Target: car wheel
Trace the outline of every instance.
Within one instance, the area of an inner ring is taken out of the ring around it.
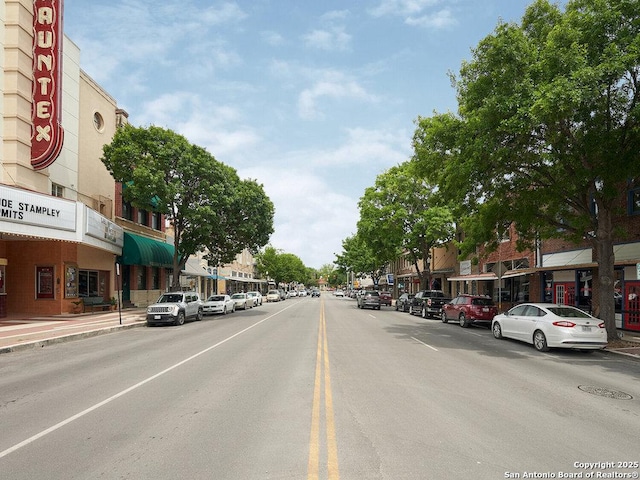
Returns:
[[[500,325],[498,322],[494,322],[492,327],[492,331],[494,338],[498,339],[502,339],[503,338]]]
[[[185,315],[183,311],[179,312],[175,322],[176,327],[177,326],[184,325],[185,319]]]
[[[441,319],[443,323],[448,323],[448,319],[445,312],[443,310],[441,314]]]
[[[399,306],[397,302],[396,301],[395,310],[398,311],[399,311]]]
[[[381,306],[377,306],[377,310],[380,310],[381,308]]]
[[[548,347],[546,338],[543,332],[539,330],[536,330],[533,335],[533,342],[534,346],[537,350],[541,352],[545,352],[549,350],[549,347]]]
[[[202,321],[203,317],[203,313],[202,310],[198,310],[196,317],[196,321]]]
[[[459,323],[461,327],[465,328],[469,326],[469,322],[467,321],[464,313],[461,313],[459,317]]]

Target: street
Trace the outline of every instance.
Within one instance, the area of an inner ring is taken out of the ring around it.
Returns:
[[[378,310],[358,310],[354,300],[323,293],[323,297],[292,299],[176,327],[146,327],[0,356],[0,479],[62,479],[408,479],[595,478],[636,478],[640,469],[640,362],[607,352],[553,351],[541,354],[525,343],[494,339],[488,328],[464,328],[402,313],[385,306]]]

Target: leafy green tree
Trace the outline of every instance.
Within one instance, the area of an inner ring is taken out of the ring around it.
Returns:
[[[304,283],[307,279],[308,271],[301,259],[295,255],[290,253],[285,253],[279,250],[269,244],[263,251],[256,254],[255,258],[257,270],[262,274],[274,280],[276,285],[294,283]]]
[[[336,256],[336,261],[334,262],[337,267],[336,273],[340,275],[340,284],[349,283],[349,276],[352,271],[355,278],[362,278],[370,276],[377,285],[380,278],[386,271],[386,265],[389,260],[378,255],[376,251],[368,244],[364,237],[358,233],[347,238],[342,241],[343,252]]]
[[[377,177],[374,187],[367,188],[359,203],[360,209],[360,219],[358,223],[358,234],[366,239],[366,243],[376,252],[383,252],[383,258],[392,259],[402,254],[406,255],[412,262],[420,279],[421,289],[426,289],[430,283],[430,257],[433,249],[446,244],[453,238],[455,231],[452,213],[446,206],[439,205],[435,189],[413,170],[411,163],[406,162],[388,170]]]
[[[472,60],[463,64],[458,77],[453,79],[459,101],[459,115],[442,114],[420,119],[415,133],[415,160],[426,177],[436,182],[449,197],[464,206],[468,221],[464,223],[467,246],[495,240],[497,231],[512,222],[517,229],[522,247],[531,246],[536,239],[558,237],[591,244],[597,261],[598,297],[594,301],[605,323],[610,341],[617,338],[614,310],[614,241],[625,236],[616,226],[624,215],[629,190],[638,186],[640,167],[640,11],[636,0],[569,0],[564,11],[545,0],[537,0],[527,10],[520,25],[502,23],[474,49]]]
[[[178,272],[182,270],[188,257],[200,250],[207,249],[215,263],[227,263],[245,248],[254,251],[266,244],[273,229],[273,205],[258,184],[251,180],[241,181],[234,169],[219,162],[203,148],[191,144],[182,136],[172,131],[153,126],[145,128],[128,125],[117,130],[111,143],[103,147],[103,162],[116,181],[123,183],[123,198],[136,207],[163,213],[174,227],[174,248],[173,271]],[[179,288],[179,275],[174,275],[172,288]]]

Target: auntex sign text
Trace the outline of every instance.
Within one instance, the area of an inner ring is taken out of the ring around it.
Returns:
[[[44,169],[54,162],[62,150],[64,132],[61,125],[61,89],[62,67],[62,16],[63,0],[34,0],[33,41],[33,87],[31,164],[35,170]]]

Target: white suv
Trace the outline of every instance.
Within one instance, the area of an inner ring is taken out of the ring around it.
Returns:
[[[156,303],[147,307],[146,321],[148,326],[159,324],[166,324],[183,325],[186,320],[192,320],[200,321],[203,317],[203,303],[196,292],[169,292],[162,295]]]

